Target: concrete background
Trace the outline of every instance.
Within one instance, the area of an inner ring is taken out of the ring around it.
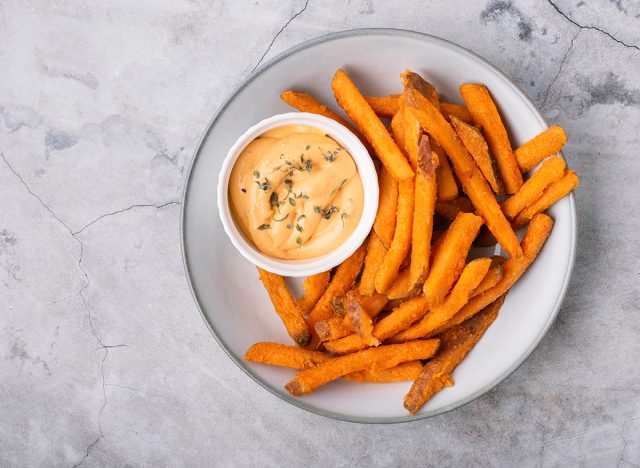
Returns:
[[[173,1],[3,0],[0,6],[0,466],[394,466],[640,466],[640,296],[638,135],[640,128],[640,5],[627,0],[481,1],[265,1],[177,0]],[[564,127],[570,136],[565,155],[582,180],[576,195],[580,222],[577,261],[569,292],[556,324],[526,363],[493,391],[460,409],[432,419],[400,425],[373,426],[336,422],[289,406],[256,385],[231,362],[209,334],[187,289],[178,237],[181,188],[197,141],[220,102],[259,64],[299,42],[331,32],[360,27],[392,27],[422,31],[457,42],[493,62],[525,90],[550,120]]]

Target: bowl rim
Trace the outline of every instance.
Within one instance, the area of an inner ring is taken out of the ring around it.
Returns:
[[[264,71],[292,54],[318,44],[352,36],[383,35],[408,37],[436,43],[444,47],[461,54],[486,66],[505,81],[524,101],[543,126],[548,124],[526,93],[515,83],[492,63],[466,48],[445,39],[425,33],[397,28],[356,28],[327,34],[307,40],[284,51],[269,60],[255,70],[234,89],[219,107],[207,125],[199,141],[190,164],[181,199],[181,215],[180,232],[182,257],[188,284],[192,295],[202,319],[215,339],[232,361],[256,383],[280,399],[308,412],[340,421],[365,424],[392,424],[418,421],[443,414],[465,405],[491,390],[518,369],[538,345],[556,319],[565,297],[575,264],[577,237],[577,214],[574,193],[569,194],[571,238],[569,263],[561,289],[548,319],[541,331],[532,344],[510,368],[480,390],[457,402],[433,411],[397,417],[358,417],[333,412],[310,405],[303,400],[277,391],[264,382],[249,369],[242,360],[237,358],[222,339],[217,334],[216,330],[208,320],[201,307],[198,294],[193,285],[187,255],[187,247],[185,241],[185,231],[186,205],[193,169],[200,155],[201,147],[211,128],[222,112],[240,91]]]
[[[260,121],[249,128],[238,138],[230,148],[224,160],[218,177],[217,194],[217,203],[218,213],[224,229],[231,242],[241,255],[253,264],[265,270],[281,275],[295,277],[303,277],[327,271],[345,261],[366,239],[373,225],[378,205],[378,182],[376,170],[369,152],[355,134],[343,125],[327,117],[305,112],[287,112],[273,115]],[[284,260],[268,256],[259,251],[246,237],[238,227],[230,206],[228,190],[230,175],[240,155],[247,145],[267,131],[287,125],[304,125],[320,129],[348,151],[356,165],[363,188],[363,209],[357,225],[349,237],[335,249],[320,256],[297,260]]]

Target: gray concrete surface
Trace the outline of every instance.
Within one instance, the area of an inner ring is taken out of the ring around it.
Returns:
[[[0,466],[525,466],[640,467],[640,259],[639,252],[640,6],[628,0],[480,1],[389,2],[380,0],[323,1],[115,0],[2,0],[0,8]],[[287,405],[252,382],[226,356],[204,326],[189,293],[182,266],[178,236],[181,188],[197,140],[217,106],[256,66],[297,43],[330,32],[360,27],[395,27],[430,33],[456,42],[487,58],[510,76],[536,101],[547,118],[565,127],[571,137],[565,155],[582,180],[578,191],[579,245],[574,277],[557,323],[525,364],[497,388],[465,407],[432,419],[402,425],[370,426],[332,421]]]

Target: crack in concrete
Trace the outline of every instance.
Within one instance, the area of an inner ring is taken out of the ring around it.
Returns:
[[[178,201],[172,201],[162,204],[158,205],[154,204],[135,204],[125,208],[108,213],[104,214],[93,220],[84,226],[80,229],[71,233],[74,236],[83,232],[83,231],[102,219],[125,212],[129,211],[136,208],[143,208],[152,207],[157,209],[161,209],[168,206],[180,205],[181,203]]]
[[[551,0],[547,0],[550,5],[561,15],[568,21],[581,29],[589,29],[597,31],[607,36],[614,41],[622,45],[627,48],[632,48],[640,51],[640,47],[632,44],[628,44],[612,35],[612,34],[598,27],[594,26],[589,26],[583,25],[579,23],[572,19],[566,14]]]
[[[310,0],[306,0],[304,5],[302,9],[289,18],[287,22],[283,25],[273,38],[270,43],[267,49],[256,64],[251,71],[252,74],[263,61],[265,57],[271,49],[276,40],[279,36],[295,18],[302,14],[307,8]]]
[[[555,84],[561,73],[568,57],[575,44],[575,42],[580,34],[581,30],[578,31],[571,41],[570,45],[567,49],[561,60],[559,67],[555,75],[546,90],[540,107],[544,107],[545,105],[551,89],[554,84]]]

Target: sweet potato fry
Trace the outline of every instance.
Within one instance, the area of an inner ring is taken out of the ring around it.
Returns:
[[[563,158],[556,156],[545,160],[541,166],[524,184],[518,191],[500,205],[506,217],[512,219],[520,212],[540,198],[548,185],[557,180],[564,175],[566,164]]]
[[[330,280],[330,271],[326,271],[307,277],[303,282],[303,295],[296,300],[297,304],[306,316],[320,298],[324,292]]]
[[[470,213],[460,213],[449,227],[442,242],[435,256],[423,289],[427,304],[432,308],[436,307],[441,303],[461,272],[457,270],[459,264],[466,258],[472,243],[477,235],[482,223],[482,218]]]
[[[406,268],[400,271],[397,277],[389,289],[385,294],[389,300],[405,298],[410,295],[411,289],[409,281],[410,277],[410,270]]]
[[[442,113],[446,118],[450,120],[452,116],[464,122],[470,124],[474,124],[473,119],[469,111],[466,106],[458,104],[441,102],[440,105],[440,109]]]
[[[323,385],[350,373],[366,369],[373,370],[391,368],[403,362],[426,359],[434,355],[440,342],[436,340],[423,340],[395,345],[382,346],[361,351],[347,356],[343,356],[321,364],[313,368],[301,372],[285,386],[288,392],[295,396],[303,395],[311,392]]]
[[[436,356],[424,366],[420,376],[414,383],[404,399],[404,406],[411,414],[415,414],[433,395],[445,387],[453,385],[451,374],[473,346],[477,343],[497,316],[499,307],[491,307],[467,321],[445,332],[441,337],[442,345]]]
[[[393,140],[384,126],[356,87],[343,70],[339,68],[332,81],[332,87],[337,101],[340,106],[362,132],[371,145],[381,161],[393,177],[399,181],[410,179],[414,174],[404,155]]]
[[[315,98],[309,94],[304,92],[299,92],[291,90],[288,90],[280,94],[281,99],[290,106],[302,112],[306,112],[321,115],[337,122],[346,127],[357,135],[357,131],[344,119],[339,115],[329,109]]]
[[[515,151],[516,158],[521,171],[524,172],[528,171],[535,167],[538,163],[547,157],[552,155],[560,151],[567,140],[566,134],[562,128],[554,125],[550,127],[535,137],[524,144]]]
[[[423,337],[434,330],[443,325],[468,302],[472,290],[478,286],[486,274],[491,264],[491,259],[487,258],[480,258],[472,261],[465,267],[456,283],[447,297],[439,306],[433,307],[425,314],[423,318],[405,330],[392,337],[390,341],[394,343],[404,342]]]
[[[415,201],[412,231],[411,261],[409,272],[409,289],[422,285],[428,273],[431,241],[433,230],[433,219],[437,194],[436,171],[438,164],[435,154],[431,152],[428,137],[422,136],[420,143],[415,185]]]
[[[397,211],[398,199],[398,184],[388,171],[383,166],[380,171],[379,182],[379,200],[378,209],[374,223],[374,230],[375,232],[386,249],[390,248],[395,232]]]
[[[434,106],[438,109],[440,109],[439,96],[435,87],[418,74],[412,71],[407,69],[400,75],[403,81],[404,91],[405,94],[409,89],[415,90],[428,100]]]
[[[452,160],[456,174],[479,214],[483,216],[488,227],[510,256],[518,256],[522,253],[515,233],[502,212],[488,183],[449,123],[444,118],[431,104],[418,93],[412,93],[410,99],[406,101],[407,108],[414,112],[424,129],[442,145]]]
[[[503,189],[501,180],[494,160],[489,152],[488,145],[481,133],[477,128],[462,121],[453,116],[451,116],[450,121],[457,134],[489,183],[493,191],[497,194],[503,194]]]
[[[561,178],[548,185],[541,196],[514,218],[513,225],[517,228],[524,226],[533,216],[546,210],[559,200],[567,195],[579,185],[579,180],[576,174],[572,171],[568,169]]]
[[[475,289],[473,289],[469,295],[470,298],[480,294],[496,285],[503,277],[503,266],[506,260],[501,256],[495,256],[491,258],[491,264],[485,276]]]
[[[399,183],[398,209],[397,213],[396,228],[391,246],[386,253],[382,264],[376,276],[375,283],[376,292],[385,293],[397,276],[401,265],[411,246],[411,238],[412,222],[414,207],[414,183],[412,179],[408,179]]]
[[[462,84],[460,88],[460,92],[474,121],[479,125],[483,132],[492,153],[496,160],[506,193],[515,193],[523,183],[522,177],[505,128],[494,102],[487,88],[480,84]]]
[[[371,296],[362,296],[358,298],[358,300],[362,306],[372,318],[376,317],[385,307],[389,300],[384,294],[380,294],[376,293]]]
[[[320,352],[297,347],[283,345],[278,343],[261,342],[253,345],[245,354],[245,359],[253,362],[291,368],[300,370],[313,368],[320,364],[331,360],[335,358]],[[421,361],[408,361],[386,369],[364,370],[345,375],[343,379],[352,382],[360,382],[382,383],[413,380],[417,379],[422,367]]]
[[[430,136],[429,140],[431,148],[437,154],[439,165],[436,170],[436,174],[438,195],[438,200],[444,201],[456,199],[459,193],[459,189],[448,159],[442,147]]]
[[[387,250],[382,242],[375,232],[373,230],[369,236],[366,256],[364,262],[364,268],[361,277],[359,288],[360,292],[365,296],[370,296],[375,293],[375,277],[384,259]]]
[[[303,313],[296,303],[286,285],[282,276],[268,272],[258,267],[259,276],[270,298],[276,312],[282,321],[290,337],[300,346],[305,346],[311,341],[311,334],[309,328],[304,320]]]
[[[470,299],[468,303],[446,324],[428,335],[436,336],[445,330],[466,320],[505,294],[522,275],[535,259],[549,235],[553,226],[553,220],[545,214],[537,214],[532,219],[521,243],[523,255],[519,257],[513,257],[506,260],[503,266],[503,277],[496,285]]]
[[[475,213],[475,208],[467,196],[461,195],[455,199],[446,201],[438,200],[435,207],[435,213],[449,221],[453,221],[459,213]]]
[[[364,342],[371,346],[377,346],[380,342],[372,336],[373,326],[372,318],[364,308],[358,299],[355,294],[347,294],[347,316],[352,328],[360,337]]]
[[[362,268],[366,247],[366,243],[361,246],[346,260],[337,268],[328,286],[322,296],[311,311],[307,318],[307,325],[313,330],[314,338],[311,343],[312,347],[318,342],[314,327],[317,322],[330,318],[334,313],[332,303],[335,298],[344,295],[354,284]]]
[[[379,96],[365,96],[364,98],[377,116],[391,118],[399,109],[399,94],[393,94],[395,95]]]
[[[321,320],[315,324],[315,331],[321,341],[325,341],[338,339],[353,333],[349,320],[345,317],[339,316],[334,316],[325,320]]]

